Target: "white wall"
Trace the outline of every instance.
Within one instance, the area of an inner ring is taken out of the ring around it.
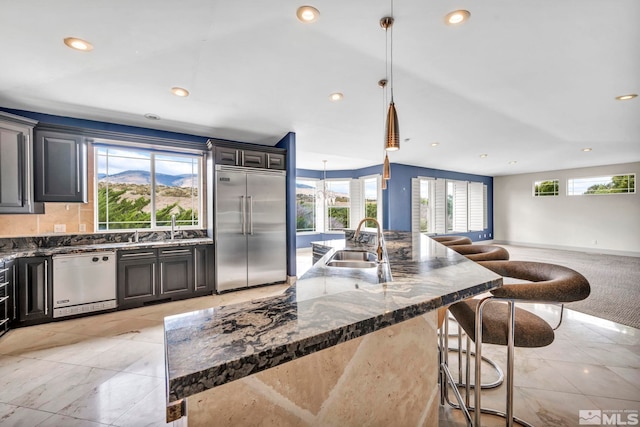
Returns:
[[[638,189],[637,179],[640,175],[640,162],[585,168],[496,177],[494,179],[494,238],[497,242],[535,246],[564,248],[606,253],[619,253],[640,256],[640,189]],[[592,177],[636,173],[636,175],[636,194],[566,196],[567,178]],[[533,182],[549,179],[559,179],[560,196],[533,197]]]

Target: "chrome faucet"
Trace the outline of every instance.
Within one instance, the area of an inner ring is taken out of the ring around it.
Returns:
[[[383,234],[381,230],[381,227],[377,219],[370,217],[366,217],[360,221],[355,232],[354,237],[356,241],[359,236],[362,225],[368,221],[371,221],[375,223],[377,228],[377,247],[376,251],[378,260],[378,262],[383,262],[383,247],[382,249]]]
[[[174,240],[175,235],[176,221],[176,215],[174,214],[172,215],[171,216],[171,230],[170,239],[173,240]]]

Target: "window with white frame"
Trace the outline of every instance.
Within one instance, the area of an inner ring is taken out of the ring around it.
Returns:
[[[326,219],[327,217],[326,228],[327,231],[333,231],[342,230],[350,227],[351,193],[350,189],[351,185],[351,180],[326,180],[324,184],[326,189],[325,197],[326,205]]]
[[[172,215],[176,216],[176,225],[183,228],[201,228],[202,196],[202,153],[171,152],[159,151],[152,148],[111,144],[95,144],[96,196],[96,231],[127,229],[156,229],[170,226]]]
[[[360,220],[366,216],[376,218],[382,225],[382,204],[381,175],[374,175],[353,179],[331,179],[321,180],[301,177],[296,179],[297,219],[297,233],[340,231],[347,228],[355,228]],[[375,223],[369,222],[363,226],[375,228]]]
[[[435,234],[441,234],[458,232],[477,231],[486,229],[488,225],[487,212],[487,186],[480,182],[473,182],[438,179],[426,177],[412,178],[412,230]]]
[[[620,175],[613,175],[596,177],[578,178],[567,179],[567,194],[571,196],[576,195],[590,195],[613,194],[626,194],[635,193],[635,174],[624,174]]]
[[[546,180],[536,181],[535,180],[533,190],[533,195],[537,197],[542,196],[559,196],[559,180],[555,179],[550,180]]]
[[[296,179],[296,232],[315,232],[317,228],[317,218],[316,211],[317,199],[316,197],[318,189],[317,187],[318,181],[309,179]]]
[[[364,191],[363,197],[364,209],[364,213],[361,217],[375,218],[382,226],[381,183],[381,175],[374,175],[360,178]],[[369,221],[363,225],[366,227],[375,228],[376,226],[373,222]]]

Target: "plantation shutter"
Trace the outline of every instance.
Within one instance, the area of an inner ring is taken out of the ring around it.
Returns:
[[[469,196],[468,194],[469,206],[469,231],[480,231],[484,229],[485,216],[484,201],[484,185],[479,182],[470,182],[468,185]]]
[[[438,234],[446,234],[446,180],[442,179],[435,180],[433,185],[434,193],[432,199],[434,203],[429,202],[433,209],[432,212],[432,217],[434,224],[433,228],[431,231]]]
[[[411,181],[411,232],[420,232],[420,178],[412,178]]]
[[[468,231],[468,200],[467,181],[453,181],[453,216],[452,218],[453,222],[452,226],[454,232],[464,232]]]
[[[363,188],[364,184],[362,180],[358,179],[352,179],[350,182],[350,224],[349,228],[354,229],[356,228],[360,220],[364,218],[364,193]]]
[[[487,193],[488,193],[488,186],[483,184],[483,229],[487,229],[488,227],[488,197]]]

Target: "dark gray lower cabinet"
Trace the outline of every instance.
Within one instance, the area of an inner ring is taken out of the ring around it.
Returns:
[[[213,292],[214,288],[214,282],[215,278],[214,273],[214,251],[212,245],[199,245],[194,248],[194,270],[195,274],[194,278],[195,284],[195,294],[202,295]]]
[[[0,336],[7,332],[15,319],[16,312],[15,287],[15,261],[7,261],[5,262],[0,262]]]
[[[18,295],[17,302],[18,320],[20,324],[25,324],[38,323],[49,320],[53,318],[51,271],[51,257],[30,257],[18,259]]]
[[[148,250],[122,251],[118,252],[117,292],[118,304],[118,308],[123,308],[142,305],[146,302],[156,299],[156,282],[157,254],[155,250]]]
[[[147,304],[164,301],[182,299],[209,294],[213,291],[213,251],[210,245],[202,245],[194,247],[179,247],[156,249],[118,251],[118,309],[137,307]]]
[[[194,276],[193,265],[194,257],[192,248],[176,248],[174,249],[163,249],[159,251],[160,271],[160,291],[161,297],[169,294],[191,292],[194,290]]]

